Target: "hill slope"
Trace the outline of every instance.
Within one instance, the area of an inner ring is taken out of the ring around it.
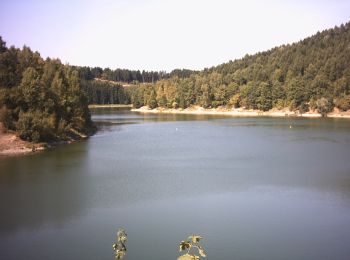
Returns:
[[[140,86],[130,89],[131,102],[137,107],[147,105],[153,108],[158,106],[163,107],[180,107],[185,108],[195,104],[206,108],[210,107],[225,106],[244,107],[250,109],[257,109],[266,111],[272,108],[287,108],[303,112],[316,109],[324,114],[332,110],[335,105],[341,110],[348,110],[350,106],[350,23],[324,31],[294,44],[277,47],[270,50],[252,55],[247,55],[241,59],[233,61],[192,74],[187,78],[172,77],[147,86]]]

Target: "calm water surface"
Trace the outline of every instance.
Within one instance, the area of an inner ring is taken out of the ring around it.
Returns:
[[[0,259],[113,259],[112,245],[117,227],[124,227],[128,234],[128,250],[126,259],[175,259],[178,255],[178,243],[192,233],[201,234],[204,238],[202,244],[207,250],[207,259],[350,259],[350,120],[278,118],[240,118],[180,115],[144,115],[116,109],[99,109],[93,111],[93,118],[101,130],[88,140],[30,156],[10,158],[0,156]]]

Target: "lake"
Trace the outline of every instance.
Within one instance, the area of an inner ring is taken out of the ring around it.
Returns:
[[[94,109],[93,118],[100,130],[88,140],[66,145],[40,153],[21,157],[0,157],[0,259],[85,259],[114,259],[112,247],[118,227],[124,227],[128,234],[126,259],[175,259],[179,256],[178,243],[191,234],[198,234],[204,237],[201,244],[206,250],[208,259],[350,259],[350,120],[342,119],[271,118],[237,118],[218,116],[141,114],[119,109]]]

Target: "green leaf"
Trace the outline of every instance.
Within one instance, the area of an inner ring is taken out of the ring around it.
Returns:
[[[124,229],[119,229],[117,233],[117,240],[118,242],[122,242],[124,243],[127,239],[127,235]]]
[[[197,243],[203,238],[201,236],[197,235],[191,235],[193,236],[189,236],[188,239],[192,241],[193,243]]]
[[[117,233],[117,243],[112,245],[115,252],[115,259],[123,259],[126,254],[126,251],[125,242],[127,239],[127,235],[124,229],[119,229]]]
[[[189,248],[190,248],[191,245],[189,241],[181,241],[180,245],[179,246],[179,250],[180,252]]]
[[[115,259],[123,259],[126,254],[126,252],[122,250],[117,250],[115,254]]]
[[[118,238],[118,242],[123,242],[124,243],[127,239],[127,237],[123,235],[119,237]]]

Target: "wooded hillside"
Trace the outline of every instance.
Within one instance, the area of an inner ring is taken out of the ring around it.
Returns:
[[[0,36],[0,120],[4,125],[8,129],[17,131],[20,137],[24,140],[37,142],[42,141],[58,141],[78,138],[84,135],[88,135],[94,129],[88,107],[87,99],[81,88],[81,82],[78,71],[71,66],[62,64],[59,60],[51,59],[43,60],[38,52],[32,52],[29,48],[25,46],[21,49],[13,47],[7,48],[5,43]]]
[[[322,113],[327,113],[335,106],[342,110],[348,110],[350,106],[350,24],[343,25],[316,34],[297,43],[277,47],[270,50],[252,55],[247,55],[241,59],[236,60],[189,75],[185,78],[174,76],[147,86],[132,87],[130,95],[132,103],[137,107],[147,105],[152,108],[158,106],[187,108],[192,105],[198,105],[206,108],[210,107],[225,106],[243,107],[249,109],[269,110],[273,108],[287,108],[303,112],[316,109]]]

